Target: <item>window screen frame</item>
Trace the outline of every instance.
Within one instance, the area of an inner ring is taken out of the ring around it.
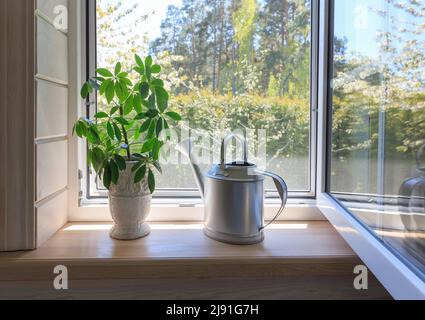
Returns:
[[[397,195],[384,195],[336,191],[332,191],[331,175],[332,171],[332,151],[333,133],[332,129],[333,119],[333,87],[332,85],[334,70],[335,1],[339,0],[320,0],[322,8],[321,18],[326,20],[327,43],[325,44],[327,52],[325,60],[321,61],[323,70],[326,70],[326,79],[323,79],[324,85],[321,94],[325,96],[325,101],[323,104],[324,121],[320,125],[325,127],[323,138],[325,142],[323,161],[324,161],[323,180],[323,189],[318,198],[318,206],[333,225],[338,220],[339,227],[347,223],[341,223],[345,219],[349,221],[349,228],[354,228],[363,239],[348,239],[344,230],[341,234],[350,245],[355,248],[356,253],[361,257],[366,253],[368,254],[372,251],[378,248],[379,254],[384,255],[391,265],[390,267],[398,269],[394,275],[395,279],[401,276],[397,273],[403,273],[402,277],[409,278],[405,285],[412,285],[411,277],[414,281],[411,296],[422,294],[421,290],[425,285],[425,274],[406,257],[401,253],[382,239],[373,228],[351,211],[356,209],[369,210],[374,210],[376,206],[369,203],[379,203],[383,206],[396,206]],[[406,294],[397,292],[399,291],[392,288],[391,293],[395,292],[403,299]],[[364,242],[359,248],[359,242]],[[396,285],[401,288],[401,283]],[[328,212],[334,212],[329,215]],[[420,287],[419,291],[416,286]],[[335,217],[335,212],[338,217]],[[400,269],[405,271],[400,272]]]

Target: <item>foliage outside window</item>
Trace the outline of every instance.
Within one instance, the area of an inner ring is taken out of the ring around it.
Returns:
[[[162,79],[167,90],[171,90],[170,108],[180,113],[193,134],[204,130],[210,133],[212,141],[216,130],[259,129],[265,130],[267,139],[267,168],[283,175],[291,191],[310,191],[310,96],[311,4],[309,0],[168,0],[157,3],[133,1],[97,0],[96,16],[97,22],[97,65],[112,66],[115,61],[122,61],[124,71],[130,67],[132,62],[125,59],[133,53],[150,54],[162,67]],[[184,164],[163,164],[164,178],[158,180],[158,187],[168,189],[196,189],[189,166]],[[260,139],[256,132],[251,145],[251,157],[255,161],[256,142]],[[104,108],[104,103],[100,97],[97,106],[98,112]]]

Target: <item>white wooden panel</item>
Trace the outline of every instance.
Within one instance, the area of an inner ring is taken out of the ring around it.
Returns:
[[[66,136],[68,131],[67,129],[68,95],[68,89],[42,80],[37,80],[37,138],[56,136]]]
[[[52,199],[48,202],[36,209],[37,219],[37,247],[39,247],[44,243],[62,227],[67,223],[67,192],[63,192],[56,197]]]
[[[47,16],[51,19],[53,20],[54,19],[56,15],[55,16],[54,10],[56,6],[63,6],[67,7],[67,0],[37,0],[37,9]],[[71,0],[74,1],[76,0]]]
[[[66,187],[67,183],[68,148],[68,141],[61,141],[37,145],[37,201],[39,201]]]
[[[64,81],[68,81],[68,51],[67,36],[63,33],[57,30],[51,25],[41,18],[37,17],[37,73],[46,76]]]

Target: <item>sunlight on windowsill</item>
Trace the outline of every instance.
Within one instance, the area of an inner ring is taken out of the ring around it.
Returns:
[[[152,230],[201,230],[204,228],[203,224],[178,224],[180,223],[170,224],[171,223],[165,224],[150,224]],[[62,230],[65,231],[95,231],[110,230],[113,224],[73,224]],[[278,223],[270,225],[266,229],[279,230],[299,230],[308,229],[308,224],[290,223]]]

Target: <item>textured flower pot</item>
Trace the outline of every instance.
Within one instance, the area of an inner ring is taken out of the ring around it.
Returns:
[[[110,210],[114,223],[114,225],[110,232],[110,236],[115,239],[122,240],[133,240],[147,236],[150,232],[150,227],[145,221],[150,212],[152,196],[148,187],[147,177],[138,184],[134,184],[134,174],[131,169],[136,162],[127,162],[127,166],[126,170],[121,172],[117,185],[111,184],[109,192],[109,198]]]

